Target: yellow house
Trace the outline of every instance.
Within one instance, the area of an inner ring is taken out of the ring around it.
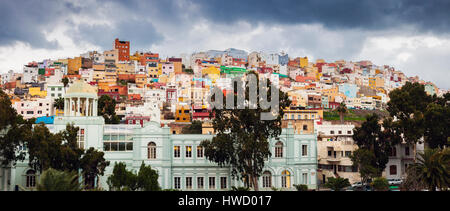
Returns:
[[[55,109],[55,116],[64,116],[64,110],[62,109],[63,110],[57,109]]]
[[[159,78],[162,73],[162,70],[158,67],[148,67],[147,69],[148,73],[148,77],[151,78]]]
[[[299,106],[306,107],[308,101],[307,96],[305,96],[297,92],[288,92],[288,96],[289,96],[292,102],[291,105],[295,106]]]
[[[303,68],[308,66],[308,58],[306,57],[302,57],[304,58],[300,58],[300,67]]]
[[[189,106],[185,105],[177,105],[176,110],[175,117],[175,121],[178,122],[189,122],[191,121],[190,110]]]
[[[326,89],[324,89],[320,92],[322,92],[322,95],[328,96],[329,100],[329,102],[335,102],[335,97],[339,95],[339,92],[338,87],[334,87],[336,88]]]
[[[325,63],[325,60],[323,59],[318,59],[317,58],[316,63]]]
[[[369,87],[373,89],[384,87],[384,79],[380,77],[369,77]]]
[[[68,74],[71,75],[75,75],[76,73],[77,70],[78,72],[82,65],[82,57],[76,57],[72,59],[68,59]]]
[[[206,76],[210,78],[213,84],[216,80],[220,78],[220,69],[213,66],[209,66],[209,67],[202,69],[202,74],[204,77]]]
[[[29,90],[29,95],[33,96],[37,96],[41,98],[45,98],[47,95],[47,91],[41,91],[41,88],[39,87],[30,87]]]
[[[117,74],[134,74],[135,72],[135,67],[134,63],[120,63],[116,64],[116,70]]]
[[[136,78],[135,80],[137,87],[142,88],[146,86],[147,84],[147,78],[145,74],[138,74],[134,75],[136,76]]]
[[[102,81],[105,79],[105,71],[101,70],[97,71],[96,69],[94,72],[93,70],[93,78],[92,80],[97,82]]]

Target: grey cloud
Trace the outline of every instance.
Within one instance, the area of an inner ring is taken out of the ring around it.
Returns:
[[[139,21],[131,20],[129,21],[124,21],[116,23],[113,27],[105,25],[92,25],[94,26],[81,25],[77,28],[67,33],[72,36],[76,42],[83,41],[87,41],[95,44],[101,46],[105,50],[111,49],[113,42],[115,38],[119,38],[121,40],[126,40],[131,41],[131,48],[137,50],[147,50],[151,45],[160,42],[165,38],[160,34],[158,33],[152,23],[147,21]],[[148,48],[146,49],[140,49],[142,48]]]
[[[79,8],[69,2],[57,1],[48,2],[50,1],[22,0],[24,1],[0,1],[0,46],[10,45],[17,41],[20,41],[28,43],[33,47],[44,48],[54,48],[58,47],[58,43],[54,42],[50,42],[46,40],[43,30],[48,29],[52,29],[58,22],[69,14],[79,12]]]
[[[199,5],[203,14],[210,19],[216,21],[229,23],[241,20],[256,22],[279,24],[319,23],[331,29],[340,28],[356,28],[372,30],[378,30],[388,28],[394,28],[404,24],[413,25],[422,30],[441,32],[446,32],[450,31],[450,1],[442,0],[432,0],[428,1],[418,0],[401,0],[397,1],[385,0],[315,0],[297,1],[299,0],[230,0],[225,2],[220,0],[192,0],[190,1]]]

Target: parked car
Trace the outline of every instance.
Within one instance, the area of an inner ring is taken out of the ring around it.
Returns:
[[[403,182],[403,180],[401,179],[388,179],[389,186],[390,185],[401,185]]]
[[[357,182],[351,185],[352,188],[361,187],[363,186],[362,182]]]

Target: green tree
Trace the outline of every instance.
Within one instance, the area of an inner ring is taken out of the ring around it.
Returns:
[[[109,96],[107,95],[102,95],[99,100],[98,103],[98,115],[104,117],[106,125],[107,124],[118,124],[121,122],[120,121],[119,117],[115,114],[116,101]]]
[[[345,104],[345,103],[342,102],[336,109],[336,110],[339,114],[341,123],[342,125],[344,121],[344,115],[348,112],[347,107]]]
[[[420,191],[427,188],[427,187],[423,181],[421,180],[419,175],[414,166],[410,165],[409,165],[406,170],[406,177],[402,184],[402,188],[409,191]]]
[[[374,189],[374,190],[379,191],[388,191],[389,189],[389,184],[386,178],[380,177],[373,179],[372,185]]]
[[[325,187],[327,187],[335,191],[340,191],[344,189],[346,187],[350,186],[350,183],[348,179],[346,177],[345,179],[340,177],[336,178],[330,177],[328,177],[328,181],[325,183]]]
[[[241,192],[247,191],[251,190],[247,187],[238,187],[232,186],[231,192],[232,191],[236,191]]]
[[[120,163],[115,163],[115,165],[113,169],[113,173],[112,175],[108,177],[107,182],[110,188],[110,190],[121,191],[130,190],[135,191],[138,187],[138,180],[137,176],[133,172],[126,169],[126,164],[122,162],[118,162]]]
[[[425,142],[429,148],[442,148],[450,146],[449,142],[447,141],[450,136],[450,107],[448,103],[439,103],[440,99],[436,99],[437,102],[429,103],[424,113],[425,128],[424,135]]]
[[[430,191],[434,191],[438,188],[442,189],[446,189],[450,187],[450,147],[443,150],[435,149],[431,149],[427,148],[422,154],[420,151],[418,161],[410,166],[419,180],[423,182],[427,186]]]
[[[63,77],[65,78],[62,78],[62,83],[64,84],[64,88],[65,86],[66,88],[69,83],[69,79],[67,77]]]
[[[304,184],[296,184],[292,185],[298,190],[296,191],[308,191],[308,186]]]
[[[44,171],[38,184],[37,185],[37,190],[40,191],[81,191],[83,188],[81,184],[80,184],[78,180],[78,176],[76,172],[73,172],[59,171],[51,168]]]
[[[64,109],[64,99],[60,97],[60,98],[55,99],[54,103],[53,104],[54,108],[61,110]]]
[[[374,163],[376,163],[376,158],[373,152],[369,150],[365,149],[357,149],[357,150],[353,152],[353,153],[350,157],[352,161],[354,167],[358,168],[362,181],[362,183],[365,183],[370,179],[382,174],[379,171],[376,167]]]
[[[407,82],[402,88],[393,90],[389,94],[390,100],[387,105],[388,105],[387,110],[392,118],[396,117],[396,121],[391,125],[402,134],[403,138],[407,143],[411,144],[415,144],[418,140],[424,136],[426,125],[425,126],[424,112],[428,106],[428,104],[432,101],[432,97],[426,94],[424,86],[418,83],[413,83]]]
[[[197,120],[194,120],[190,125],[182,128],[182,134],[202,134],[202,122]]]
[[[160,191],[161,189],[158,182],[158,178],[159,176],[156,170],[153,170],[150,165],[148,166],[147,166],[142,162],[137,178],[138,182],[137,181],[139,190],[148,191]]]
[[[31,132],[32,124],[34,124],[33,119],[29,120],[24,120],[21,115],[17,115],[16,110],[12,107],[10,99],[6,93],[5,94],[1,88],[0,90],[0,150],[1,164],[5,166],[10,165],[10,164],[14,165],[17,161],[25,159],[25,152],[22,150],[17,150],[21,147],[26,146],[26,142],[23,140],[27,140],[31,136]]]
[[[86,151],[84,155],[81,159],[80,162],[81,164],[82,174],[84,177],[85,181],[87,181],[87,188],[90,189],[94,188],[94,183],[93,185],[95,178],[97,181],[97,185],[99,182],[99,175],[103,176],[106,167],[109,166],[110,162],[105,160],[104,157],[104,152],[102,152],[98,151],[91,147]]]
[[[374,113],[374,114],[366,116],[366,121],[362,123],[361,127],[356,127],[354,130],[353,138],[356,143],[360,149],[364,149],[368,151],[373,154],[373,156],[366,152],[361,150],[360,158],[372,158],[368,160],[362,160],[355,158],[355,161],[363,162],[364,165],[373,165],[371,166],[377,170],[374,172],[372,168],[364,169],[359,170],[370,170],[369,173],[375,173],[375,176],[379,177],[384,170],[389,160],[389,155],[392,149],[391,147],[397,143],[398,139],[392,138],[395,133],[391,130],[389,121],[384,121],[385,130],[381,132],[381,125],[379,122],[380,120],[378,115]]]
[[[211,111],[216,115],[212,122],[214,130],[218,133],[211,141],[206,140],[201,143],[205,150],[205,155],[209,160],[214,162],[221,166],[230,165],[232,176],[245,182],[246,186],[252,185],[258,191],[258,179],[262,173],[264,165],[264,159],[271,156],[269,145],[269,139],[273,137],[278,137],[281,132],[281,118],[283,115],[283,109],[279,109],[278,113],[275,120],[261,120],[261,112],[270,112],[270,109],[262,109],[260,103],[256,104],[257,109],[249,109],[248,107],[244,109],[219,109],[215,108]],[[279,108],[286,108],[290,105],[290,101],[287,95],[278,89],[279,95]],[[245,83],[245,99],[249,101],[249,82]],[[269,80],[268,95],[269,100],[271,97],[271,87]],[[237,103],[237,91],[234,94],[234,102]],[[254,71],[247,74],[253,74],[258,75]],[[235,91],[237,86],[235,83]]]
[[[31,137],[28,142],[29,166],[41,172],[50,168],[62,171],[78,171],[80,168],[80,161],[81,157],[85,152],[77,146],[77,136],[79,128],[72,125],[67,125],[65,130],[56,134],[52,134],[44,124],[39,124],[34,127]]]

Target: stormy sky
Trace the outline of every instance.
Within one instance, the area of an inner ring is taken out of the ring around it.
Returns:
[[[450,89],[450,0],[313,0],[309,1],[297,0],[144,0],[121,1],[117,0],[1,0],[0,5],[0,73],[10,70],[22,71],[22,66],[31,60],[40,61],[46,58],[58,58],[73,57],[90,50],[108,50],[112,48],[114,38],[131,41],[131,50],[159,52],[163,56],[178,56],[182,53],[189,53],[210,50],[224,50],[228,48],[236,48],[248,51],[264,51],[270,53],[285,51],[292,57],[307,56],[312,59],[322,58],[329,62],[342,59],[353,61],[369,60],[379,65],[391,65],[402,71],[408,76],[418,76],[427,81],[431,81],[441,88]]]

